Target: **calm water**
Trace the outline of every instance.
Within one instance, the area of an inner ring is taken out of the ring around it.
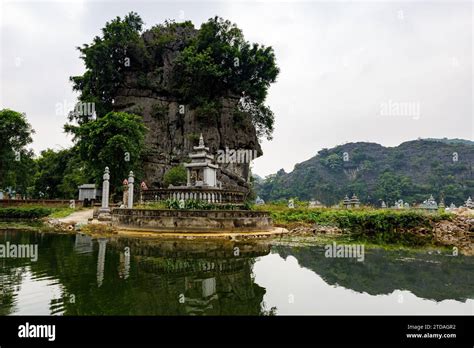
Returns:
[[[38,245],[38,257],[36,261],[26,258],[0,258],[0,314],[5,315],[220,315],[319,314],[474,314],[474,257],[468,257],[395,251],[373,250],[366,251],[364,263],[352,259],[325,258],[323,246],[295,246],[249,243],[171,240],[143,240],[121,238],[95,239],[80,234],[72,235],[11,231],[0,233],[0,244],[27,244]]]

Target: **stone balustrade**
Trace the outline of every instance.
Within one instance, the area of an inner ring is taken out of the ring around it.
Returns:
[[[169,199],[182,200],[190,200],[188,199],[205,201],[209,203],[240,204],[244,202],[245,195],[244,192],[233,190],[227,190],[208,188],[183,188],[175,187],[177,188],[158,189],[142,190],[140,193],[141,201],[146,202],[161,201]]]

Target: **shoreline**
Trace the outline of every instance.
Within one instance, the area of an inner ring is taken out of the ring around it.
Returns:
[[[425,220],[402,228],[390,226],[391,231],[382,230],[382,234],[393,235],[392,240],[377,239],[380,231],[376,232],[364,229],[364,225],[367,221],[393,212],[380,210],[354,211],[325,209],[321,213],[345,215],[358,214],[366,215],[358,226],[356,222],[348,228],[341,227],[338,221],[327,223],[309,222],[317,212],[313,210],[292,210],[286,209],[273,211],[274,215],[280,214],[280,218],[272,217],[275,221],[273,229],[258,231],[238,231],[208,232],[204,230],[156,230],[149,228],[114,226],[109,222],[99,221],[93,218],[93,209],[81,209],[59,218],[54,218],[50,216],[38,219],[11,219],[0,221],[0,231],[15,230],[42,231],[50,233],[75,233],[79,232],[96,237],[120,236],[128,238],[201,239],[231,240],[260,239],[285,239],[295,237],[302,239],[306,237],[328,238],[343,243],[356,243],[384,248],[399,247],[411,249],[440,248],[456,248],[459,253],[468,256],[474,256],[474,216],[471,211],[441,215],[424,215]],[[291,220],[291,214],[302,215],[295,221]],[[409,214],[409,211],[403,212],[394,212],[394,214]]]

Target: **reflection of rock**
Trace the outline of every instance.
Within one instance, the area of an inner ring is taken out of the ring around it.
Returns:
[[[347,259],[325,258],[323,246],[306,247],[297,249],[285,246],[274,247],[282,257],[294,256],[300,265],[313,271],[323,278],[328,284],[341,286],[361,293],[365,292],[371,295],[390,294],[396,289],[407,290],[419,297],[439,301],[450,299],[461,301],[474,298],[474,257],[440,255],[418,254],[402,251],[388,251],[380,249],[375,249],[365,253],[365,262],[358,262],[354,259]]]

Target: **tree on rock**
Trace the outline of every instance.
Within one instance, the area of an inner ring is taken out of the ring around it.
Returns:
[[[132,12],[122,19],[118,17],[105,25],[102,31],[102,37],[97,36],[90,45],[86,44],[79,48],[86,67],[86,72],[81,76],[72,76],[73,89],[80,92],[80,101],[95,103],[98,118],[114,109],[114,97],[120,88],[125,88],[128,82],[127,73],[133,72],[141,87],[152,90],[160,94],[170,96],[190,104],[193,108],[211,104],[220,107],[219,101],[223,98],[229,98],[239,101],[237,112],[243,112],[250,117],[258,135],[270,138],[273,131],[274,119],[273,112],[264,104],[270,84],[275,82],[279,73],[273,48],[246,41],[242,32],[236,25],[219,17],[211,18],[196,30],[191,22],[177,23],[170,21],[155,26],[149,31],[142,33],[143,22],[139,15]],[[71,114],[70,119],[80,123],[89,121],[87,117]],[[165,59],[172,68],[169,73],[164,73]],[[165,58],[165,52],[174,52]]]

